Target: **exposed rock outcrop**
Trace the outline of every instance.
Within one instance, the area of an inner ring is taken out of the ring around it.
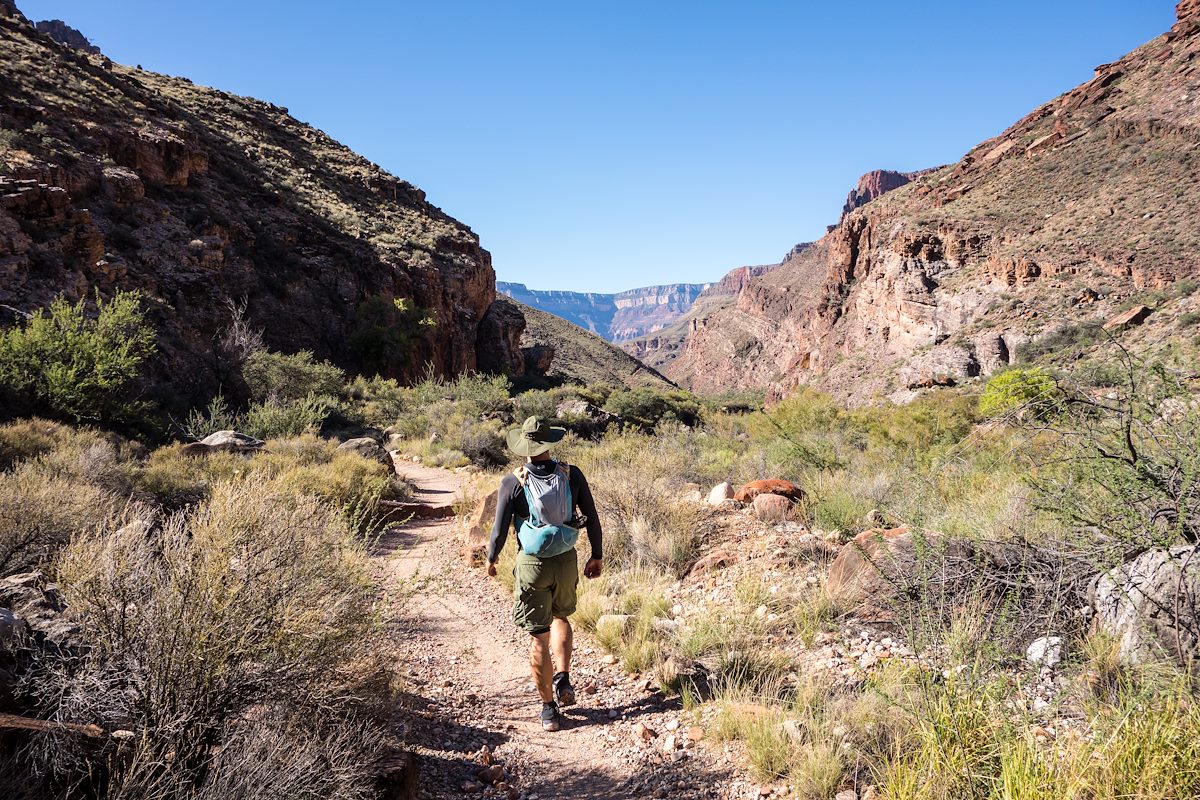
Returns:
[[[1088,598],[1094,613],[1094,625],[1097,630],[1115,637],[1118,642],[1121,661],[1131,664],[1166,658],[1185,663],[1194,659],[1200,649],[1200,559],[1194,544],[1147,551],[1119,568],[1097,576],[1089,589]]]
[[[913,174],[886,170],[874,170],[861,176],[855,188],[850,192],[844,205],[842,213],[843,217],[887,192],[905,185],[912,180]]]
[[[38,32],[48,36],[57,42],[72,49],[91,54],[101,55],[101,49],[94,45],[78,30],[68,25],[62,20],[37,21],[35,28]]]
[[[975,147],[956,164],[909,176],[907,181],[875,173],[851,194],[850,210],[826,236],[768,273],[748,279],[734,302],[689,317],[689,329],[664,372],[674,381],[705,393],[757,386],[776,399],[805,384],[856,403],[880,397],[910,398],[922,387],[969,381],[1021,360],[1017,346],[1066,327],[1099,327],[1147,290],[1163,290],[1198,273],[1194,244],[1200,215],[1200,194],[1162,192],[1161,187],[1200,184],[1196,160],[1179,156],[1200,146],[1200,105],[1180,99],[1195,94],[1195,65],[1200,56],[1200,19],[1193,0],[1179,5],[1181,23],[1115,63],[1098,66],[1093,79],[1038,108],[998,136]],[[667,343],[643,342],[645,348],[665,349]],[[1119,324],[1132,330],[1137,318]]]

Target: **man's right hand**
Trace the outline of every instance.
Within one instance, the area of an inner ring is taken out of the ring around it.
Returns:
[[[496,577],[497,573],[497,570],[495,562],[488,562],[486,569],[487,575],[490,577]]]
[[[601,559],[593,558],[586,562],[584,569],[584,576],[589,579],[594,579],[600,577],[603,568]]]

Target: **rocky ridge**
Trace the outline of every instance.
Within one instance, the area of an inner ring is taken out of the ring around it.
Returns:
[[[65,46],[78,51],[95,55],[101,55],[101,49],[94,45],[78,30],[68,25],[63,20],[48,20],[35,23],[36,30]]]
[[[497,291],[524,304],[558,316],[592,333],[614,342],[623,342],[663,329],[688,312],[698,297],[709,288],[710,284],[678,284],[644,287],[613,294],[549,290],[531,290],[521,283],[497,282]]]
[[[422,191],[386,172],[273,104],[194,85],[191,81],[122,66],[98,56],[65,48],[38,31],[9,1],[0,6],[0,52],[6,65],[0,100],[0,304],[27,314],[62,294],[72,300],[135,290],[143,294],[149,319],[159,333],[159,356],[145,396],[169,409],[202,403],[219,389],[236,394],[238,385],[221,345],[223,334],[238,317],[262,332],[267,347],[288,353],[304,348],[349,370],[410,379],[430,365],[437,374],[455,374],[478,368],[519,371],[521,362],[493,363],[478,359],[481,337],[501,335],[511,318],[482,325],[495,296],[492,262],[474,232],[427,201]]]
[[[695,299],[685,313],[679,316],[670,324],[638,337],[626,340],[620,344],[623,350],[654,369],[662,369],[676,357],[696,318],[732,301],[751,280],[766,274],[778,265],[740,266],[725,274],[718,282],[708,285]],[[800,244],[797,248],[805,248],[808,244]]]
[[[1166,33],[1111,64],[1099,65],[1092,80],[1040,107],[998,136],[973,148],[959,162],[922,175],[848,213],[825,237],[775,270],[748,283],[731,304],[696,319],[679,356],[665,371],[671,379],[709,393],[753,384],[779,396],[802,384],[817,386],[857,403],[886,395],[902,401],[924,386],[956,384],[1021,360],[1021,348],[1072,326],[1099,326],[1129,308],[1145,303],[1164,319],[1191,308],[1186,279],[1200,275],[1200,200],[1191,192],[1169,189],[1194,185],[1200,177],[1200,19],[1193,0],[1178,4],[1179,21]],[[1137,337],[1152,327],[1133,324],[1124,335]]]

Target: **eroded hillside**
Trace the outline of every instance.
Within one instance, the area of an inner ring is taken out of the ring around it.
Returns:
[[[60,292],[73,299],[137,289],[148,303],[161,354],[149,396],[183,407],[237,381],[222,367],[221,339],[240,307],[250,327],[262,330],[267,346],[287,353],[306,348],[349,369],[407,378],[431,365],[437,374],[454,374],[481,366],[511,370],[519,365],[477,363],[477,341],[504,335],[501,324],[481,325],[494,298],[494,271],[474,232],[429,203],[422,191],[388,173],[277,106],[119,64],[68,47],[39,32],[8,2],[0,5],[0,54],[5,68],[0,90],[0,300],[10,318],[44,307]]]
[[[680,357],[667,369],[668,376],[705,392],[752,384],[783,394],[802,384],[817,385],[858,401],[986,375],[1021,357],[1021,348],[1076,326],[1094,329],[1126,312],[1153,322],[1130,336],[1157,337],[1168,318],[1192,311],[1191,279],[1200,274],[1200,199],[1192,189],[1200,178],[1200,7],[1184,1],[1173,29],[1113,63],[1098,66],[1092,80],[1045,104],[995,138],[979,144],[958,163],[927,173],[850,213],[814,247],[745,287],[733,304],[696,319]]]

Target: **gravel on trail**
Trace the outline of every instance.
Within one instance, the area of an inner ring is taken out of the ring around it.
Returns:
[[[565,709],[562,731],[544,732],[536,718],[541,706],[528,671],[528,636],[514,627],[510,618],[511,602],[500,584],[478,568],[469,568],[459,554],[462,533],[456,519],[413,519],[386,534],[376,549],[400,664],[405,739],[418,759],[418,798],[504,797],[530,800],[665,797],[689,799],[743,797],[750,783],[739,778],[733,753],[722,744],[705,741],[702,720],[682,709],[677,698],[664,697],[648,676],[628,674],[578,629],[571,673],[579,703]],[[417,487],[417,500],[443,499],[461,490],[461,477],[445,470],[404,467],[400,473]]]

